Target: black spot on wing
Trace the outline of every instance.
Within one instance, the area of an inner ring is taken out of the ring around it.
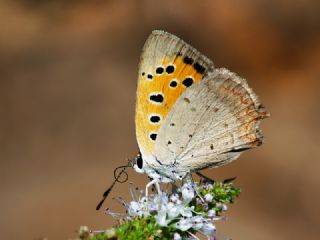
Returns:
[[[173,73],[175,69],[176,68],[172,65],[168,65],[166,68],[166,72],[169,74]]]
[[[183,60],[184,63],[190,65],[195,61],[190,57],[186,56],[185,56]]]
[[[205,67],[197,62],[193,65],[193,66],[196,71],[201,74],[202,74],[206,71]]]
[[[174,87],[172,88],[177,87],[178,84],[177,81],[173,80],[170,82],[170,87]]]
[[[154,115],[153,114],[150,118],[150,121],[153,123],[158,123],[160,120],[160,116]]]
[[[162,74],[164,72],[164,68],[162,67],[157,67],[156,70],[157,75],[158,74]]]
[[[151,133],[150,135],[150,139],[154,141],[156,140],[157,136],[157,134],[155,133]]]
[[[190,77],[188,77],[184,79],[182,83],[184,86],[189,87],[193,84],[193,79]]]
[[[191,101],[190,99],[185,97],[183,100],[187,103],[189,104]]]
[[[151,94],[149,98],[150,100],[151,101],[157,103],[162,103],[164,99],[163,95],[161,94]]]

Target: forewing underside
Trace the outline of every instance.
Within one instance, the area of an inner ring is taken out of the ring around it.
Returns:
[[[137,139],[142,156],[146,159],[150,156],[154,154],[154,145],[158,137],[158,132],[168,113],[176,102],[180,95],[189,87],[193,84],[203,79],[206,74],[214,69],[213,64],[210,60],[195,49],[177,37],[169,33],[161,31],[153,31],[147,40],[144,46],[141,57],[139,68],[137,96],[136,111],[136,133]]]
[[[268,114],[261,105],[257,97],[247,84],[245,80],[228,71],[227,69],[216,69],[200,82],[195,84],[182,94],[168,115],[161,127],[155,149],[157,159],[163,164],[173,164],[181,170],[198,170],[211,166],[213,167],[225,164],[235,159],[245,150],[260,145],[263,137],[259,127],[260,120],[268,116]]]

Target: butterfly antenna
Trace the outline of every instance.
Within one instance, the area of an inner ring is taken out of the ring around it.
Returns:
[[[96,210],[99,210],[106,199],[112,190],[114,186],[117,182],[122,183],[126,182],[128,179],[128,174],[126,171],[127,167],[132,167],[133,165],[133,159],[128,159],[128,165],[122,166],[115,168],[114,173],[114,180],[110,187],[103,193],[102,199],[98,204],[96,207]]]

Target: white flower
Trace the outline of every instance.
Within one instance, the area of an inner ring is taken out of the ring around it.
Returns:
[[[150,197],[149,198],[149,202],[150,200],[152,201],[156,204],[160,205],[158,206],[165,205],[166,205],[169,201],[168,197],[166,193],[162,192],[162,193],[157,194]]]
[[[194,206],[189,207],[185,206],[187,207],[182,208],[180,212],[183,217],[191,218],[193,216]]]
[[[216,230],[215,224],[214,226],[212,223],[208,222],[206,224],[205,222],[200,230],[202,232],[206,235],[209,236],[213,235],[213,234]]]
[[[129,204],[119,198],[118,202],[124,206],[127,210],[128,214],[123,216],[120,214],[116,214],[107,209],[106,213],[118,219],[126,219],[131,220],[137,217],[152,217],[156,220],[156,224],[162,227],[176,228],[177,231],[188,231],[189,236],[185,239],[194,239],[197,232],[199,232],[205,235],[210,239],[214,238],[216,228],[213,222],[221,220],[221,217],[216,217],[217,213],[215,209],[211,208],[213,200],[218,211],[227,211],[227,205],[221,202],[215,202],[213,191],[208,191],[205,189],[213,189],[213,184],[206,184],[201,186],[195,185],[192,183],[185,183],[177,193],[165,193],[165,192],[150,194],[147,199],[142,192],[138,193],[131,189],[130,191],[133,199]],[[175,232],[173,236],[173,240],[181,240],[182,236],[177,232]],[[202,192],[210,192],[203,196]],[[195,206],[200,206],[199,209]]]
[[[131,202],[130,203],[128,209],[128,214],[131,216],[142,216],[144,212],[143,210],[143,206],[142,204],[138,202],[133,201]]]
[[[225,204],[222,205],[222,210],[225,211],[227,211],[227,205]]]
[[[172,239],[177,240],[181,240],[182,239],[179,233],[174,233],[174,238]]]
[[[175,193],[170,196],[170,200],[173,202],[177,202],[179,199],[179,195]]]
[[[205,201],[210,202],[212,202],[213,198],[213,195],[209,193],[205,194],[204,197]]]
[[[156,212],[158,209],[159,204],[156,203],[152,201],[151,201],[149,202],[148,203],[148,208],[150,212]]]
[[[213,189],[213,185],[212,184],[208,184],[207,186],[206,184],[206,188],[209,190]]]
[[[196,230],[197,230],[201,229],[203,225],[206,221],[203,217],[199,216],[194,216],[192,219],[192,224],[193,224],[192,228]]]
[[[166,225],[170,222],[169,221],[166,217],[167,217],[167,213],[166,209],[162,208],[159,212],[158,210],[158,213],[156,217],[156,219],[157,223],[161,226],[168,226]]]
[[[183,211],[184,207],[185,206],[181,204],[179,205],[180,204],[175,204],[171,202],[169,202],[167,206],[167,209],[169,218],[174,219]]]
[[[176,227],[182,231],[186,231],[192,227],[191,219],[189,218],[185,218],[187,219],[182,219],[178,222],[176,223]]]
[[[210,209],[208,212],[208,217],[211,217],[216,216],[216,211],[214,209]]]
[[[194,186],[192,184],[188,184],[188,183],[183,185],[181,190],[182,196],[185,201],[190,201],[195,197],[195,193]]]

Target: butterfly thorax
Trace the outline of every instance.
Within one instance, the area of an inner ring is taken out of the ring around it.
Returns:
[[[141,157],[143,163],[141,166],[135,165],[134,166],[135,171],[147,174],[150,178],[155,179],[159,182],[162,183],[174,182],[175,181],[184,179],[189,173],[189,171],[183,171],[173,164],[169,165],[165,165],[158,161],[157,161],[155,156],[151,156],[145,157]]]

